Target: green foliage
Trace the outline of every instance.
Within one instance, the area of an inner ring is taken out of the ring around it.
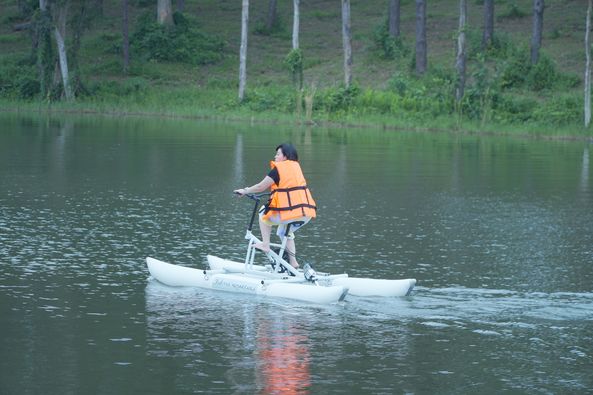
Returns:
[[[474,60],[481,56],[485,56],[489,58],[499,59],[503,60],[511,56],[514,56],[519,49],[507,33],[495,31],[491,42],[487,48],[482,48],[483,31],[481,29],[473,28],[467,28],[466,33],[468,48],[468,59]]]
[[[544,53],[540,53],[539,62],[532,66],[529,53],[526,49],[522,51],[516,51],[511,55],[503,65],[503,69],[501,83],[501,88],[520,88],[524,87],[535,92],[553,88],[562,81],[569,81],[562,78],[551,58]]]
[[[354,102],[354,100],[360,93],[360,89],[356,84],[351,84],[350,87],[343,86],[325,89],[317,95],[314,107],[317,110],[322,110],[328,113],[343,112],[348,110]]]
[[[224,42],[216,36],[206,34],[198,30],[196,22],[191,18],[187,17],[180,13],[174,13],[175,24],[171,27],[162,26],[157,23],[152,13],[145,13],[139,19],[130,41],[132,46],[145,60],[154,61],[160,61],[179,62],[197,65],[214,63],[219,61],[223,58]]]
[[[539,61],[531,67],[526,79],[527,86],[532,90],[537,92],[546,89],[552,88],[557,80],[558,76],[555,66],[550,58],[541,54],[540,55]]]
[[[410,51],[409,46],[405,44],[404,40],[400,37],[392,37],[389,33],[387,18],[385,21],[376,27],[373,33],[373,40],[381,58],[388,59],[393,59],[402,58],[409,55]]]
[[[40,92],[43,99],[51,97],[51,79],[53,72],[54,65],[56,61],[57,55],[53,48],[51,31],[52,27],[50,12],[42,12],[38,9],[34,14],[32,20],[32,28],[33,34],[39,44],[35,49],[36,53],[31,55],[35,60],[39,74],[38,79],[40,86]]]
[[[396,94],[401,98],[400,104],[400,110],[406,111],[412,113],[419,113],[424,112],[432,115],[447,114],[452,111],[453,99],[452,93],[453,91],[454,77],[451,73],[441,69],[431,69],[425,76],[421,77],[408,76],[401,74],[394,75],[388,82],[388,89]]]
[[[141,94],[147,92],[150,84],[142,77],[133,77],[128,79],[120,81],[111,80],[92,83],[89,86],[89,94],[92,96],[100,97],[105,100],[111,100],[136,94]]]
[[[478,56],[474,70],[469,79],[471,83],[466,88],[464,97],[461,104],[462,113],[470,119],[481,120],[483,124],[491,119],[493,106],[499,98],[500,92],[500,77],[494,68],[490,67],[486,60],[484,54]]]
[[[287,67],[292,77],[293,82],[298,88],[302,88],[303,78],[303,57],[302,50],[298,48],[291,50],[285,58],[284,61],[285,66]]]
[[[269,36],[278,36],[285,37],[287,34],[287,30],[284,22],[280,15],[277,14],[273,21],[271,28],[267,26],[266,20],[262,19],[259,20],[254,24],[253,33],[258,35]]]
[[[154,7],[155,3],[154,0],[136,0],[135,3],[136,6],[140,8]]]
[[[581,95],[563,95],[557,96],[555,95],[545,102],[538,105],[533,109],[533,119],[539,123],[549,125],[560,125],[573,123],[577,123],[583,119],[583,100]]]
[[[264,87],[247,91],[243,101],[241,103],[242,106],[256,112],[274,111],[291,113],[294,108],[294,91],[290,89],[275,87]]]
[[[507,95],[500,95],[493,103],[493,108],[494,112],[493,119],[501,123],[524,123],[532,120],[534,110],[537,106],[536,100],[526,97]]]
[[[520,19],[525,17],[529,14],[528,13],[524,11],[518,6],[516,1],[511,1],[508,5],[508,6],[507,10],[500,14],[498,17],[499,20],[506,19]]]
[[[40,85],[37,78],[35,66],[30,64],[25,60],[17,61],[5,60],[0,63],[0,96],[17,99],[34,99],[40,92]]]
[[[502,64],[501,87],[506,89],[513,88],[519,88],[524,86],[528,74],[531,68],[529,53],[526,48],[523,50],[518,50],[513,52]]]

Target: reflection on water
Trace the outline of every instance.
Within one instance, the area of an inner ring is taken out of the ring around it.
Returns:
[[[585,146],[583,153],[581,173],[580,182],[581,180],[580,187],[581,191],[585,196],[589,195],[589,166],[590,168],[589,161],[589,148]]]
[[[26,119],[3,115],[0,137],[0,314],[0,393],[293,393],[456,393],[463,392],[586,393],[593,387],[593,331],[593,205],[590,175],[589,146],[573,142],[552,142],[376,131],[307,129],[136,119]],[[244,233],[252,205],[232,196],[231,190],[259,181],[267,172],[276,144],[288,140],[294,142],[319,206],[319,217],[298,235],[299,255],[322,270],[379,278],[416,277],[419,284],[410,298],[381,299],[348,297],[345,302],[326,307],[192,289],[173,289],[148,280],[144,259],[147,255],[194,267],[204,267],[206,253],[241,260],[245,254]]]
[[[304,328],[297,326],[297,316],[283,311],[282,303],[274,302],[261,304],[243,300],[245,296],[221,294],[214,291],[200,294],[194,289],[170,288],[151,281],[146,288],[147,336],[147,355],[162,358],[174,357],[186,360],[185,366],[191,368],[196,376],[202,378],[211,385],[220,382],[228,381],[236,393],[289,394],[308,394],[310,385],[310,372],[309,337]],[[213,351],[216,356],[217,363],[211,359]]]
[[[255,365],[256,377],[256,382],[262,394],[308,394],[310,385],[309,347],[307,334],[303,330],[296,327],[294,323],[275,313],[272,317],[259,317],[256,335],[256,357],[257,361]]]

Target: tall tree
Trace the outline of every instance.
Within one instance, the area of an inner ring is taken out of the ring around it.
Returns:
[[[543,21],[543,17],[545,5],[544,4],[544,0],[533,0],[533,28],[531,44],[531,64],[533,65],[537,63],[539,59],[539,52],[541,45],[542,37]]]
[[[67,14],[69,2],[68,0],[57,0],[52,3],[52,17],[54,24],[54,33],[58,50],[59,64],[64,92],[67,100],[74,100],[74,94],[71,86],[68,65],[67,53],[65,41],[66,33],[66,28]]]
[[[268,12],[266,22],[266,28],[268,32],[271,32],[276,22],[277,14],[277,0],[269,0],[268,7]]]
[[[427,52],[426,29],[426,0],[415,0],[416,8],[416,47],[415,45],[416,52],[415,56],[416,64],[416,73],[421,75],[425,73],[427,68]]]
[[[484,27],[482,41],[482,49],[486,48],[492,44],[493,37],[494,21],[494,0],[484,0]]]
[[[92,6],[88,0],[77,0],[73,2],[71,9],[74,14],[69,18],[72,31],[70,35],[72,39],[68,51],[68,59],[70,74],[71,85],[75,95],[85,90],[81,76],[81,71],[79,61],[79,54],[84,33],[90,26],[92,21],[92,12],[89,13],[88,5]]]
[[[240,56],[239,79],[239,94],[238,92],[239,101],[243,101],[244,97],[245,88],[246,82],[246,68],[247,48],[249,9],[249,0],[242,0],[242,8],[241,33]]]
[[[53,67],[53,63],[54,55],[52,47],[51,26],[51,15],[49,11],[49,7],[48,0],[39,0],[39,7],[40,11],[38,17],[36,17],[35,24],[34,48],[36,52],[36,60],[38,76],[40,86],[41,96],[45,99],[49,97],[51,84],[51,71]]]
[[[591,16],[593,5],[593,0],[588,0],[588,6],[586,16],[585,45],[586,65],[585,69],[584,88],[584,119],[585,127],[589,127],[591,120],[591,45],[590,40],[591,20]]]
[[[177,10],[178,12],[182,13],[184,12],[185,4],[185,0],[177,0]]]
[[[173,17],[172,4],[171,0],[157,0],[157,22],[162,25],[169,25],[167,26],[173,25],[174,21],[173,22]]]
[[[352,47],[351,43],[352,39],[351,27],[350,18],[350,0],[342,0],[342,33],[344,57],[344,81],[346,88],[350,87],[352,80],[352,66],[353,62],[352,57]]]
[[[460,0],[459,7],[459,28],[457,44],[457,53],[455,66],[457,73],[457,78],[458,78],[455,97],[457,102],[460,103],[464,95],[466,72],[466,32],[467,0]]]
[[[400,36],[400,0],[390,0],[389,4],[388,23],[388,32],[391,37],[395,38]]]
[[[285,63],[289,68],[292,75],[293,82],[298,89],[297,98],[297,113],[300,105],[300,90],[303,84],[303,71],[302,52],[299,48],[299,25],[300,15],[299,10],[300,0],[293,0],[293,9],[294,13],[293,20],[292,49],[285,59]]]
[[[126,75],[129,70],[130,61],[129,48],[129,23],[128,19],[129,15],[129,7],[128,0],[123,0],[123,9],[122,32],[122,38],[123,60],[123,70]]]
[[[300,19],[300,0],[293,0],[293,19],[292,42],[292,49],[299,49],[299,41]]]

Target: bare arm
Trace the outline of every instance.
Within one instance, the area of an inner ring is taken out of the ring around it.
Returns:
[[[267,176],[265,176],[259,183],[252,186],[235,190],[234,192],[238,194],[243,195],[251,193],[258,193],[263,192],[270,188],[274,182],[274,181],[271,177]]]

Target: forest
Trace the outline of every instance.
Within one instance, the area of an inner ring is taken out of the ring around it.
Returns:
[[[156,0],[3,0],[3,16],[0,22],[0,103],[5,110],[20,109],[128,114],[160,114],[173,116],[226,118],[322,124],[367,125],[424,130],[460,130],[476,132],[507,132],[590,137],[590,41],[591,0],[296,0]]]

